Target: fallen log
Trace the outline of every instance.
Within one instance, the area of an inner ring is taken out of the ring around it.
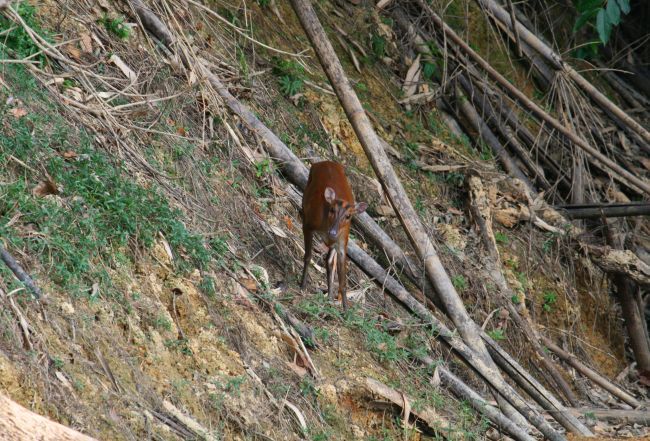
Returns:
[[[8,440],[28,440],[51,441],[98,441],[94,438],[90,437],[35,413],[15,402],[3,394],[0,394],[0,438]]]
[[[650,215],[650,203],[629,203],[625,204],[591,204],[569,205],[559,205],[554,208],[570,219],[591,219],[617,217],[645,216]]]
[[[574,368],[583,375],[605,390],[609,392],[613,395],[634,408],[637,408],[641,406],[641,402],[640,402],[628,393],[592,369],[583,364],[578,358],[562,349],[548,338],[542,337],[545,346]]]

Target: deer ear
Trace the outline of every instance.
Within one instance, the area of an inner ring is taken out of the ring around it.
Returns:
[[[326,187],[324,194],[325,199],[327,203],[331,204],[335,201],[336,197],[335,191],[331,188],[330,187]]]
[[[364,202],[360,202],[355,204],[355,214],[359,214],[364,212],[367,209],[368,205],[368,204]]]

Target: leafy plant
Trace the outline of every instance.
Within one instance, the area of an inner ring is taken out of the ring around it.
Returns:
[[[373,33],[371,37],[371,48],[373,56],[377,59],[381,58],[385,55],[387,42],[385,38],[379,34]]]
[[[273,65],[272,71],[278,77],[280,88],[283,94],[288,97],[294,96],[302,90],[304,83],[305,74],[304,69],[300,64],[292,60],[284,60],[278,57],[273,57],[272,61]]]
[[[545,291],[543,296],[543,300],[542,309],[546,312],[551,312],[552,308],[552,305],[556,303],[557,301],[557,295],[555,292],[551,291]]]
[[[452,277],[452,282],[454,286],[457,290],[463,291],[464,290],[468,287],[468,283],[466,278],[461,274]]]
[[[505,245],[509,244],[510,240],[508,236],[506,234],[499,232],[495,232],[495,234],[494,234],[496,242],[501,244]]]
[[[120,39],[125,40],[129,38],[131,30],[124,22],[126,20],[122,17],[111,18],[105,13],[98,21],[99,24],[103,25],[107,32],[119,38]]]
[[[501,329],[496,329],[489,331],[488,334],[492,339],[496,341],[503,340],[505,339],[505,334],[503,330]]]
[[[0,14],[0,35],[2,36],[0,40],[0,58],[5,58],[5,48],[8,48],[13,54],[12,58],[18,57],[23,58],[35,56],[35,60],[42,64],[46,62],[46,58],[43,54],[35,55],[40,52],[40,48],[36,45],[30,36],[23,27],[14,25],[14,22],[5,17]],[[42,30],[36,18],[36,8],[27,2],[20,2],[16,8],[17,12],[29,27],[48,42],[52,41],[48,32]]]
[[[629,14],[631,10],[630,4],[630,0],[608,0],[604,3],[603,0],[578,0],[576,4],[576,9],[579,15],[576,21],[573,29],[574,33],[585,27],[587,24],[595,25],[600,40],[604,45],[609,41],[613,27],[619,25],[621,20],[621,14]]]

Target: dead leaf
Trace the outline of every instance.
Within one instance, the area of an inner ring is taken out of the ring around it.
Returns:
[[[304,368],[300,366],[299,367],[296,363],[290,362],[286,362],[287,366],[291,370],[295,373],[301,378],[307,375],[308,371]]]
[[[16,118],[19,119],[27,115],[28,114],[27,110],[23,107],[15,107],[10,110],[11,114]]]
[[[396,215],[396,214],[392,207],[387,205],[379,205],[376,209],[377,214],[381,216],[392,217]]]
[[[69,150],[62,153],[63,158],[66,159],[70,160],[71,159],[76,159],[78,156],[76,152]]]
[[[75,46],[71,44],[66,45],[66,52],[73,58],[78,61],[81,59],[81,50]]]
[[[246,277],[239,278],[239,282],[248,290],[252,292],[258,291],[257,290],[257,283],[254,279]]]
[[[127,78],[134,84],[137,80],[137,76],[135,72],[116,54],[112,54],[109,60],[119,68],[125,76]]]
[[[280,228],[276,226],[268,224],[267,224],[272,233],[282,238],[286,238],[288,237],[286,233]]]
[[[289,216],[284,216],[285,225],[286,224],[288,229],[291,230],[293,229],[293,225],[292,220]]]
[[[56,185],[53,181],[49,179],[44,179],[46,180],[40,182],[36,185],[32,191],[33,196],[42,197],[49,195],[55,195],[60,193]]]
[[[409,68],[406,74],[402,89],[406,98],[412,95],[416,92],[420,73],[420,55],[418,55]]]
[[[89,33],[82,33],[80,36],[80,43],[82,51],[83,51],[87,53],[92,53],[93,50],[92,39]]]
[[[439,373],[439,366],[436,366],[436,367],[430,380],[430,384],[436,388],[438,388],[441,383],[441,381]]]

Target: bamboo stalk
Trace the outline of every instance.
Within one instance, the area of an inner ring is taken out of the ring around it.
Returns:
[[[529,373],[513,358],[506,352],[488,335],[484,332],[482,336],[493,358],[500,368],[505,372],[531,397],[538,403],[564,427],[573,433],[585,436],[590,436],[591,432],[588,428],[575,417],[567,412],[562,403]]]
[[[418,357],[418,361],[425,365],[436,369],[442,384],[453,392],[457,397],[468,401],[471,406],[478,412],[482,414],[487,418],[500,430],[505,432],[516,440],[529,441],[535,440],[535,438],[528,434],[520,427],[514,423],[495,407],[490,405],[486,400],[459,378],[452,373],[446,366],[437,365],[431,357],[427,356]]]
[[[564,205],[556,206],[557,210],[570,219],[584,219],[618,217],[643,216],[650,215],[650,203],[640,203],[634,204],[604,204],[588,205]]]
[[[565,361],[575,368],[579,372],[599,386],[624,402],[635,408],[641,407],[641,403],[631,395],[592,369],[582,363],[573,355],[565,351],[549,339],[545,337],[542,337],[544,345]]]

